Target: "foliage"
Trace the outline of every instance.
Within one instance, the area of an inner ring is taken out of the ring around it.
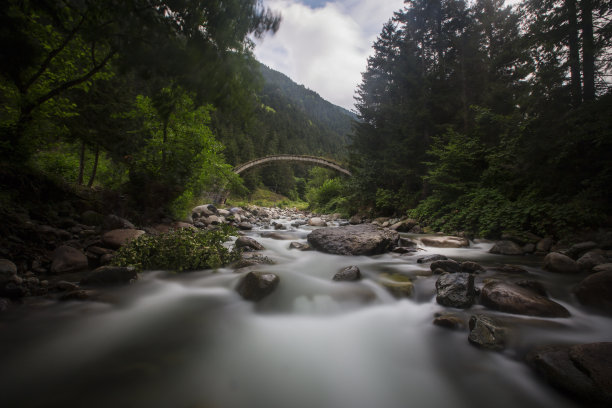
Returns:
[[[152,270],[157,269],[179,271],[177,272],[202,269],[216,268],[229,263],[239,258],[239,252],[235,250],[229,250],[224,244],[230,236],[238,233],[235,229],[224,224],[220,229],[206,231],[188,228],[170,231],[159,235],[144,235],[130,242],[119,250],[112,263],[119,266],[133,266],[140,270]]]
[[[245,197],[235,196],[231,195],[225,203],[231,206],[245,206],[250,204],[265,207],[296,208],[302,210],[306,209],[308,207],[308,203],[300,200],[292,200],[289,198],[264,188],[259,187]]]

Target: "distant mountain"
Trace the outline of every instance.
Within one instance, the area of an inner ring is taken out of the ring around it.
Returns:
[[[284,74],[273,70],[263,64],[259,64],[264,86],[257,96],[259,101],[253,116],[248,121],[242,121],[230,112],[221,112],[213,123],[217,136],[226,147],[225,155],[229,163],[238,164],[259,157],[274,154],[302,154],[320,156],[341,160],[346,157],[346,149],[352,129],[352,123],[357,117],[352,113],[323,99],[315,92],[297,84]]]

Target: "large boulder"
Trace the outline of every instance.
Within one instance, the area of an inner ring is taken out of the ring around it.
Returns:
[[[574,293],[579,301],[586,306],[592,307],[612,316],[612,271],[604,271],[602,272],[598,272],[588,276],[575,287]]]
[[[544,264],[543,268],[551,272],[561,273],[568,274],[574,274],[579,272],[579,267],[577,263],[570,257],[557,252],[550,252],[544,259]]]
[[[576,397],[587,406],[612,406],[612,342],[607,342],[568,346],[549,346],[536,349],[529,353],[526,358],[528,364],[541,376],[553,386]]]
[[[372,224],[360,224],[334,228],[324,228],[316,230],[309,234],[307,239],[310,245],[315,249],[324,252],[342,255],[373,255],[383,253],[391,250],[395,245],[400,235],[396,231],[386,230]]]
[[[356,281],[361,279],[361,274],[360,269],[356,266],[349,266],[344,268],[333,276],[333,281]]]
[[[529,289],[512,283],[499,281],[494,281],[486,284],[481,291],[481,303],[485,306],[491,309],[509,313],[524,315],[546,317],[566,317],[570,316],[569,311],[559,304]]]
[[[102,238],[102,242],[106,247],[114,249],[118,249],[126,244],[130,241],[137,238],[146,232],[142,230],[130,229],[116,229],[107,232],[103,234]]]
[[[494,254],[509,255],[523,255],[524,252],[522,247],[516,243],[512,241],[508,240],[505,240],[496,242],[489,252]]]
[[[79,271],[88,268],[88,260],[86,256],[82,251],[67,245],[62,245],[55,250],[52,255],[52,260],[50,272],[56,274]]]
[[[263,250],[266,248],[265,247],[254,239],[249,237],[244,236],[240,236],[235,242],[235,246],[238,248],[243,248],[249,250]]]
[[[585,253],[593,249],[597,248],[597,243],[592,241],[585,241],[587,242],[582,242],[572,245],[568,250],[564,251],[566,255],[576,260]]]
[[[451,236],[430,236],[428,237],[422,237],[421,241],[424,245],[432,247],[447,248],[454,248],[469,247],[469,242],[466,238]]]
[[[275,274],[267,272],[248,272],[240,281],[237,288],[237,292],[246,300],[254,301],[256,302],[271,294],[279,284],[280,278]]]
[[[136,271],[133,267],[107,266],[101,266],[90,273],[81,280],[80,284],[84,285],[97,286],[127,284],[138,279],[138,275]]]
[[[436,300],[438,304],[449,307],[460,308],[470,308],[474,302],[475,293],[474,284],[474,276],[468,273],[453,273],[455,274],[443,273],[437,280],[435,285],[437,293]]]
[[[489,316],[478,314],[470,317],[469,324],[470,332],[468,338],[469,342],[475,346],[491,350],[499,351],[504,349],[506,344],[507,330],[495,319]]]

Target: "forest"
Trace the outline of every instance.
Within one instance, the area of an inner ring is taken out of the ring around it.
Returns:
[[[128,198],[128,206],[146,218],[164,215],[179,218],[206,193],[230,190],[237,196],[246,196],[261,186],[299,201],[308,201],[312,210],[329,213],[410,216],[435,230],[495,238],[509,229],[559,237],[575,229],[610,225],[612,152],[612,7],[604,0],[527,0],[512,9],[501,0],[410,0],[383,26],[356,93],[355,114],[322,100],[318,95],[254,60],[254,40],[278,31],[282,17],[258,1],[45,0],[35,1],[8,0],[1,7],[0,110],[1,202],[4,209],[23,202],[23,186],[37,186],[26,194],[43,196],[46,183]],[[231,167],[256,157],[281,153],[311,154],[342,161],[355,175],[345,179],[323,170],[285,164],[258,169],[238,178]]]

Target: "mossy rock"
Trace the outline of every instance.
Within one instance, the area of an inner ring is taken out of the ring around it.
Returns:
[[[384,273],[379,276],[379,283],[388,290],[391,294],[397,298],[402,298],[411,296],[413,292],[414,286],[410,277],[398,273],[392,274]]]

